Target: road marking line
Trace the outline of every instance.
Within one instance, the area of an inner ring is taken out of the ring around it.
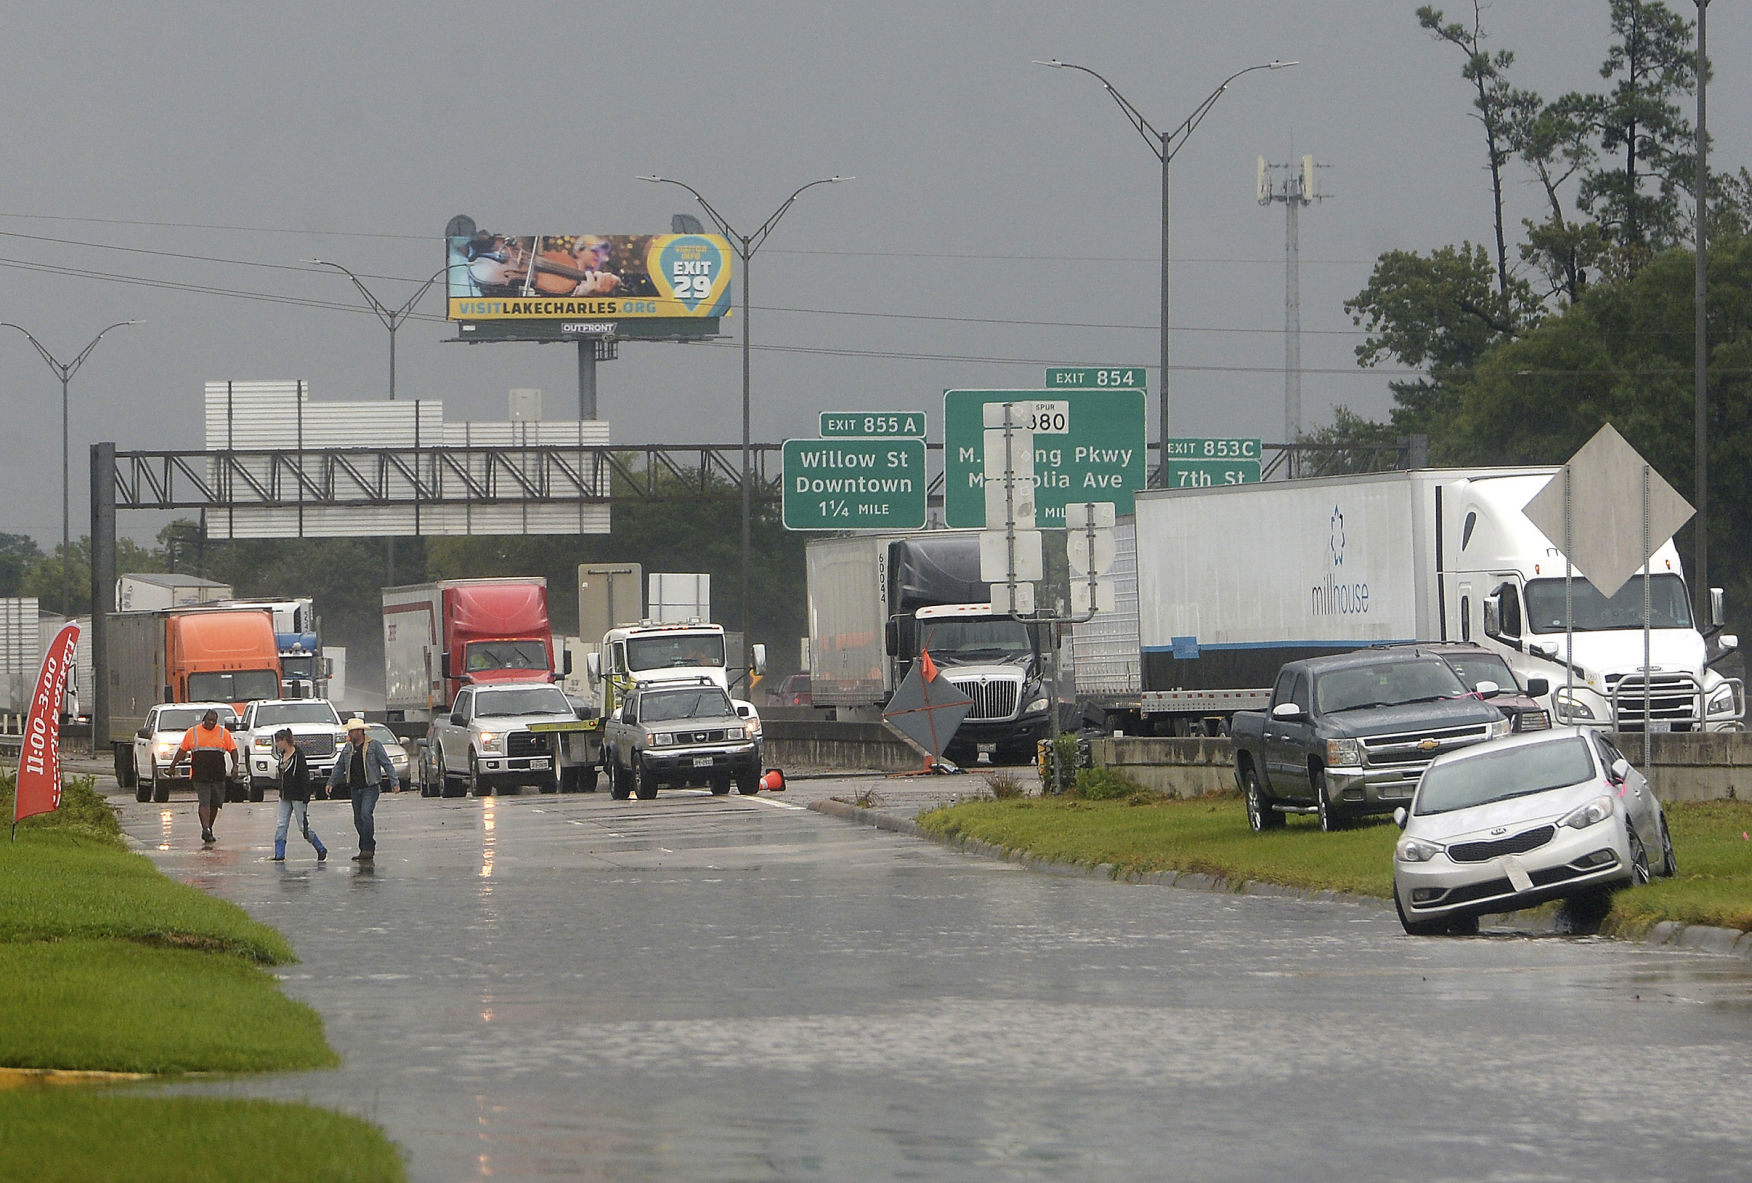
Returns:
[[[749,802],[783,810],[800,811],[807,811],[807,807],[786,802],[755,796],[742,798]]]

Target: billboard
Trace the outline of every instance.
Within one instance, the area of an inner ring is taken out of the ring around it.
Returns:
[[[701,234],[506,236],[483,231],[447,238],[448,319],[463,322],[689,321],[711,326],[729,310],[732,252],[722,236]]]

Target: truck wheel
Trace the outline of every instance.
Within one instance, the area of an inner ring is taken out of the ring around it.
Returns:
[[[248,793],[248,800],[253,803],[261,803],[265,800],[266,782],[260,782],[252,779],[249,784]]]
[[[759,791],[761,775],[758,767],[737,774],[737,787],[740,794],[745,795],[754,795]]]
[[[248,785],[227,781],[225,788],[225,802],[230,803],[240,803],[250,799],[250,791]]]
[[[655,798],[657,791],[657,785],[643,765],[642,757],[634,752],[629,777],[633,794],[640,800],[649,800]]]
[[[731,778],[727,775],[714,775],[710,783],[710,792],[716,796],[728,795],[731,787]]]
[[[1270,802],[1264,795],[1256,770],[1250,767],[1243,774],[1246,810],[1250,827],[1256,833],[1282,826],[1285,820],[1283,815],[1272,808]]]
[[[594,792],[598,789],[599,771],[596,765],[593,764],[579,770],[578,781],[578,790],[584,792]]]
[[[1310,772],[1317,804],[1319,827],[1322,832],[1333,832],[1344,828],[1345,818],[1331,801],[1325,783],[1323,771],[1317,769]]]
[[[492,785],[484,780],[479,773],[476,753],[471,749],[468,758],[468,770],[466,782],[467,793],[475,797],[480,797],[492,795],[493,791]]]
[[[611,797],[615,800],[625,800],[630,794],[630,788],[627,780],[617,764],[610,758],[607,767]]]
[[[537,782],[538,791],[543,794],[552,794],[558,792],[560,787],[556,774],[550,774]]]
[[[152,798],[154,790],[153,782],[136,779],[135,790],[137,802],[144,803],[149,802]]]

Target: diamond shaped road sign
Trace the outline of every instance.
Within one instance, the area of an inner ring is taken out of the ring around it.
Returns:
[[[945,748],[972,707],[974,701],[956,687],[926,659],[914,663],[881,714],[884,720],[930,754],[932,761],[940,759]]]
[[[1693,516],[1695,509],[1638,454],[1609,423],[1573,456],[1568,464],[1569,518],[1566,543],[1564,472],[1560,471],[1523,509],[1528,519],[1559,547],[1602,595],[1609,597],[1642,568],[1647,559]],[[1645,468],[1649,476],[1648,529],[1644,536],[1642,485]]]

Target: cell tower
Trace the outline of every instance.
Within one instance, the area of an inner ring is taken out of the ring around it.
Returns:
[[[1269,164],[1262,155],[1257,160],[1257,198],[1260,205],[1282,202],[1286,210],[1285,349],[1285,443],[1295,443],[1301,436],[1299,256],[1298,215],[1300,208],[1326,196],[1316,191],[1316,165],[1313,155],[1303,155],[1299,163]],[[1274,184],[1274,174],[1281,179]]]

